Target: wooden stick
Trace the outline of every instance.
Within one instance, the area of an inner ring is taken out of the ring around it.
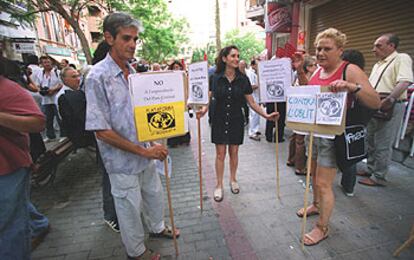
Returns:
[[[172,228],[174,244],[176,255],[177,256],[179,255],[178,246],[176,236],[176,231],[174,221],[174,215],[173,211],[171,198],[170,183],[170,179],[168,173],[168,162],[167,157],[164,161],[164,171],[166,179],[166,183],[168,202],[169,210],[170,220]],[[166,142],[165,140],[164,145]]]
[[[308,151],[307,171],[306,178],[306,187],[304,197],[304,209],[302,227],[301,234],[302,240],[301,244],[302,246],[302,250],[304,250],[304,240],[306,225],[307,216],[308,198],[309,189],[310,177],[312,158],[313,138],[314,138],[313,133],[314,132],[310,132],[310,139]]]
[[[276,174],[277,196],[280,201],[280,186],[279,169],[279,144],[278,131],[279,133],[278,127],[278,123],[279,122],[275,121],[275,138],[276,160]],[[277,112],[277,105],[276,101],[274,105],[275,107],[275,112]]]
[[[202,181],[203,183],[202,176],[202,157],[201,138],[201,131],[200,122],[200,118],[197,118],[197,122],[198,138],[198,167],[199,181],[200,199],[200,205],[201,213],[203,210],[203,196]]]
[[[410,244],[414,243],[414,225],[413,225],[408,239],[396,250],[393,254],[394,257],[398,257],[402,250],[403,250],[409,246]]]

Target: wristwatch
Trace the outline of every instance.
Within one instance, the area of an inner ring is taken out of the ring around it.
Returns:
[[[356,88],[352,93],[352,94],[356,94],[358,92],[362,89],[362,86],[360,84],[356,83]]]

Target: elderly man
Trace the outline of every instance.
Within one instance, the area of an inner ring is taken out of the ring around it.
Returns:
[[[146,249],[144,242],[145,235],[141,215],[141,209],[151,235],[172,238],[173,236],[171,228],[165,225],[163,211],[164,204],[162,187],[159,175],[155,173],[155,168],[153,159],[164,160],[169,152],[165,146],[155,143],[145,143],[137,141],[137,132],[134,121],[133,108],[130,97],[128,85],[128,75],[135,72],[128,62],[134,56],[139,33],[142,29],[141,23],[126,14],[120,13],[113,13],[105,17],[103,24],[104,39],[111,47],[106,57],[92,68],[87,77],[85,85],[87,104],[86,129],[95,132],[100,153],[109,176],[121,233],[121,237],[129,258],[134,259],[160,259],[160,255]],[[180,232],[176,230],[176,237]]]
[[[382,119],[375,116],[370,121],[367,128],[368,136],[368,151],[367,172],[358,173],[358,175],[367,177],[360,180],[358,183],[369,186],[385,186],[385,178],[388,172],[388,166],[390,163],[392,151],[392,146],[401,123],[404,112],[404,102],[407,96],[407,87],[413,82],[412,61],[409,55],[402,53],[398,53],[397,50],[399,43],[399,38],[394,34],[384,34],[377,39],[374,44],[373,51],[375,55],[379,60],[374,66],[369,79],[371,84],[375,88],[377,92],[386,94],[386,97],[382,99],[381,104],[380,111],[389,111],[393,108],[392,116],[390,120]]]

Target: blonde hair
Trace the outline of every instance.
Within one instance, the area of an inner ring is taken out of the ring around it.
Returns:
[[[345,34],[338,30],[334,28],[329,28],[319,33],[318,34],[314,42],[315,48],[320,39],[328,38],[333,39],[338,48],[343,48],[345,45],[347,41],[347,38]]]

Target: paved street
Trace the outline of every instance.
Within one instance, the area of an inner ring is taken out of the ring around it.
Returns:
[[[214,146],[210,143],[209,130],[204,118],[202,121],[204,197],[204,210],[201,214],[199,207],[199,181],[197,169],[197,153],[196,132],[192,129],[192,146],[169,149],[173,160],[173,175],[171,181],[172,200],[176,225],[181,229],[181,236],[178,241],[180,253],[178,259],[275,259],[392,259],[392,253],[407,237],[414,219],[414,171],[397,164],[392,164],[387,188],[370,188],[357,185],[354,198],[345,197],[338,186],[339,174],[334,189],[337,199],[330,227],[330,237],[316,246],[301,250],[300,244],[301,220],[294,214],[303,204],[303,178],[295,175],[292,168],[286,167],[288,141],[280,144],[280,201],[276,197],[275,145],[265,141],[255,142],[245,137],[245,143],[240,150],[238,178],[242,193],[235,195],[231,193],[228,184],[229,171],[226,167],[224,201],[216,204],[211,197],[215,182],[214,163]],[[32,254],[34,259],[126,259],[119,235],[110,230],[103,222],[101,191],[101,177],[97,172],[94,160],[83,150],[69,157],[59,168],[54,186],[32,191],[32,199],[39,209],[49,217],[53,229],[45,240]],[[161,252],[163,259],[175,259],[173,240],[157,239],[147,239],[148,246]],[[414,246],[407,250],[403,251],[399,259],[414,259]],[[308,220],[307,231],[311,228],[317,218],[312,217]],[[165,220],[169,221],[167,203]],[[264,129],[262,120],[262,134]]]

